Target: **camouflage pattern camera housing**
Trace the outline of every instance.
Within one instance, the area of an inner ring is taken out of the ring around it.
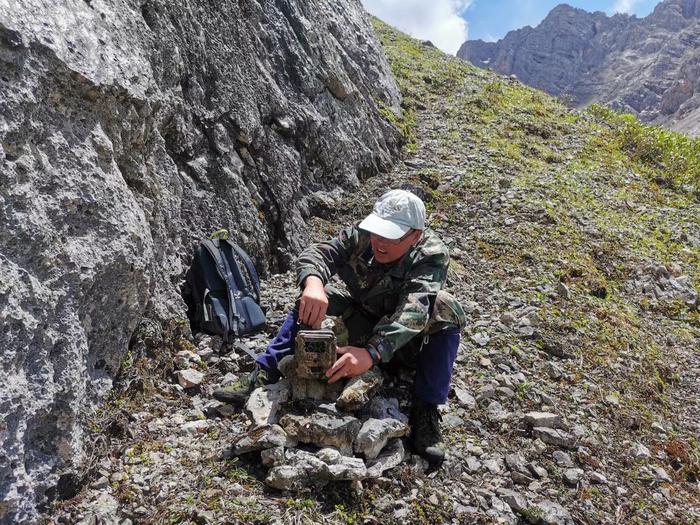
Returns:
[[[295,357],[297,377],[303,379],[325,379],[325,373],[335,362],[337,358],[336,353],[336,337],[332,330],[324,329],[319,330],[300,330],[297,334],[295,341]]]

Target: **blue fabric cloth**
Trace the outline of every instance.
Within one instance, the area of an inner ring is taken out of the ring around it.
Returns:
[[[277,335],[268,345],[266,352],[257,357],[256,362],[269,373],[278,378],[279,373],[275,374],[277,372],[279,361],[286,356],[294,354],[294,341],[299,329],[297,309],[293,309],[288,315],[285,321],[282,325]]]

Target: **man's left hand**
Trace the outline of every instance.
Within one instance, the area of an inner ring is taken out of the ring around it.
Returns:
[[[337,347],[337,352],[342,355],[326,373],[326,375],[329,379],[327,383],[331,384],[341,379],[354,377],[360,375],[370,369],[373,364],[372,358],[366,348],[350,346]]]

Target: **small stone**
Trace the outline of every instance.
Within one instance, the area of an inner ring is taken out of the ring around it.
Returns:
[[[376,419],[395,419],[408,424],[408,417],[400,411],[398,399],[392,398],[375,397],[370,401],[369,416]]]
[[[204,378],[204,374],[194,369],[188,368],[190,369],[180,370],[177,373],[177,378],[179,383],[182,387],[186,389],[195,387],[201,384]]]
[[[652,471],[653,471],[656,478],[661,481],[668,482],[670,482],[669,483],[673,481],[664,468],[657,466],[652,466]]]
[[[523,495],[518,492],[509,489],[503,488],[498,488],[497,493],[502,500],[515,512],[520,512],[522,509],[527,508],[528,504],[527,499]]]
[[[497,387],[496,390],[497,395],[507,398],[511,398],[515,397],[515,393],[511,388],[507,387]]]
[[[471,473],[476,473],[481,469],[482,465],[482,463],[477,459],[472,456],[471,456],[467,458],[466,463],[465,465],[467,470]]]
[[[368,459],[372,459],[377,457],[389,439],[403,436],[409,433],[409,429],[408,425],[400,421],[392,419],[377,419],[369,418],[362,426],[354,441],[354,448],[355,452],[362,454]]]
[[[471,443],[467,445],[467,452],[474,455],[478,457],[481,457],[484,453],[483,448],[479,446],[476,446]]]
[[[563,372],[560,367],[553,363],[549,362],[545,366],[546,371],[550,378],[555,380],[559,380],[563,376]]]
[[[606,396],[604,400],[607,404],[612,406],[615,407],[619,407],[620,403],[619,397],[615,394],[613,394]]]
[[[490,422],[497,423],[506,420],[510,418],[510,413],[505,411],[500,403],[494,400],[487,408],[487,416]]]
[[[194,514],[194,519],[195,523],[199,523],[206,524],[214,523],[214,514],[212,511],[196,510]]]
[[[505,456],[505,463],[509,470],[519,472],[523,474],[530,475],[529,469],[527,467],[526,461],[524,457],[519,454],[515,453],[513,454],[509,454]]]
[[[234,455],[239,455],[258,450],[262,450],[275,447],[291,447],[296,445],[295,440],[289,436],[279,425],[269,425],[254,428],[247,434],[242,437],[234,444],[233,451]]]
[[[328,466],[328,469],[333,480],[339,481],[344,480],[357,481],[367,477],[367,469],[364,461],[360,458],[341,456],[339,461],[336,463]]]
[[[651,425],[651,429],[656,431],[658,433],[662,434],[667,433],[665,429],[660,423],[655,421]]]
[[[101,477],[91,484],[90,487],[93,489],[98,490],[109,487],[109,479],[105,476],[101,476]]]
[[[250,395],[245,407],[246,412],[254,426],[262,426],[275,424],[278,420],[278,414],[283,404],[289,400],[291,393],[291,388],[289,382],[285,380],[281,380],[276,383],[263,386],[255,389]]]
[[[117,483],[123,481],[127,479],[127,475],[125,473],[121,472],[115,472],[117,473],[113,473],[110,477],[110,482],[115,483]]]
[[[180,428],[187,433],[193,435],[200,433],[206,433],[209,428],[211,423],[207,420],[199,420],[188,422],[183,424]]]
[[[261,459],[264,466],[271,467],[276,466],[283,463],[285,459],[285,449],[281,446],[271,448],[267,449],[261,451]]]
[[[479,392],[477,396],[477,401],[480,403],[493,397],[496,393],[496,388],[492,385],[485,385]]]
[[[281,490],[291,490],[305,486],[304,482],[307,478],[307,474],[303,469],[289,465],[280,465],[270,469],[264,482],[269,486]]]
[[[483,464],[486,469],[493,474],[497,474],[502,471],[503,465],[503,461],[499,459],[488,459]]]
[[[448,413],[442,416],[442,426],[445,430],[449,430],[455,428],[459,428],[464,426],[464,419],[455,414],[451,413]]]
[[[536,506],[541,512],[538,523],[542,525],[575,525],[575,523],[569,512],[559,504],[548,500],[544,500],[536,504]]]
[[[574,464],[573,461],[568,453],[561,451],[557,450],[553,452],[552,457],[558,466],[563,467],[573,467]]]
[[[455,395],[459,403],[459,405],[468,409],[473,409],[476,405],[476,401],[474,397],[467,391],[458,387],[454,388]]]
[[[367,461],[367,477],[374,478],[380,477],[384,472],[397,466],[402,463],[405,458],[406,453],[401,439],[393,439],[387,444],[377,458]]]
[[[485,332],[479,332],[475,334],[471,337],[471,338],[473,342],[482,347],[487,346],[490,341],[490,336]]]
[[[287,414],[280,420],[280,424],[285,430],[289,436],[301,442],[314,444],[318,446],[326,446],[333,447],[344,453],[352,454],[352,444],[361,427],[361,423],[357,418],[350,416],[338,416],[317,412],[307,416],[299,416]]]
[[[518,471],[511,471],[511,477],[514,483],[521,485],[527,486],[533,482],[533,478]]]
[[[598,472],[594,471],[588,474],[589,479],[591,483],[596,484],[608,484],[608,481],[606,477],[602,474]]]
[[[568,299],[570,295],[570,291],[568,287],[563,283],[559,282],[557,286],[556,291],[557,295],[565,299]]]
[[[500,318],[500,322],[507,326],[511,326],[512,325],[516,322],[516,318],[513,314],[509,312],[506,312],[502,314]]]
[[[562,422],[561,417],[557,414],[545,412],[530,412],[524,415],[524,423],[530,428],[538,427],[556,429],[561,428]]]
[[[570,486],[574,487],[578,485],[582,478],[584,474],[583,470],[579,468],[569,468],[564,472],[563,477],[564,482]]]
[[[546,479],[549,475],[547,470],[533,462],[528,464],[528,468],[533,475],[540,479]]]
[[[651,453],[649,449],[644,445],[640,443],[634,443],[630,450],[630,454],[633,460],[638,461],[643,461],[648,459],[651,457]]]
[[[474,313],[476,311],[480,310],[480,308],[479,304],[473,301],[467,301],[462,305],[465,312],[465,313],[470,314]]]
[[[221,403],[214,407],[215,412],[222,418],[229,418],[238,413],[239,412],[236,407],[230,404],[226,403]]]
[[[575,444],[575,438],[571,435],[561,430],[542,427],[535,427],[533,430],[533,436],[548,444],[568,448],[573,448]]]
[[[375,366],[366,372],[350,380],[342,391],[336,402],[337,409],[352,411],[358,410],[363,407],[369,402],[372,395],[381,385],[383,381],[383,376]]]
[[[480,364],[480,366],[482,366],[487,368],[492,366],[492,362],[491,359],[482,356],[479,360]]]
[[[337,449],[326,447],[316,452],[316,457],[323,461],[329,465],[338,463],[341,459],[342,455]]]

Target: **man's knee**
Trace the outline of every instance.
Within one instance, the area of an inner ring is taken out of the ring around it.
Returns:
[[[440,290],[436,295],[433,302],[429,320],[424,332],[428,334],[438,334],[451,329],[457,333],[459,333],[466,323],[466,315],[459,301],[451,294],[444,290]]]

